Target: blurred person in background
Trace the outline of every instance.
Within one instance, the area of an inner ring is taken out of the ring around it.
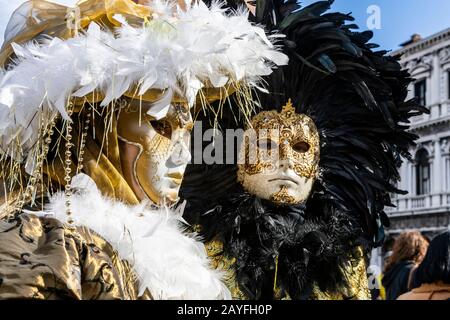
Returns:
[[[431,242],[426,255],[424,259],[417,269],[414,275],[413,286],[415,289],[399,297],[399,300],[450,300],[450,231],[448,231],[435,237]]]
[[[386,300],[386,290],[383,286],[382,281],[384,275],[385,274],[381,273],[380,274],[376,276],[375,283],[376,283],[375,288],[371,290],[372,300]],[[390,239],[386,240],[383,246],[385,253],[383,256],[383,265],[386,265],[389,259],[392,255],[392,249],[394,242],[394,238],[388,238]]]
[[[380,269],[379,274],[373,273],[374,281],[371,291],[372,300],[386,300],[386,291],[382,284],[383,274]],[[393,246],[395,242],[395,238],[389,235],[384,242],[382,248],[383,253],[384,251],[383,258],[383,265],[386,265],[392,253]]]
[[[386,292],[386,300],[396,300],[400,295],[409,291],[411,287],[411,278],[413,270],[421,263],[426,253],[428,246],[428,241],[422,236],[420,232],[414,231],[402,233],[396,240],[393,247],[392,254],[388,259],[384,272],[382,283]]]

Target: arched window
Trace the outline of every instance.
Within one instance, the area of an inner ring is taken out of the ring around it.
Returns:
[[[417,195],[425,195],[430,193],[431,182],[430,178],[431,174],[430,170],[429,155],[425,149],[421,149],[416,155],[416,187]]]

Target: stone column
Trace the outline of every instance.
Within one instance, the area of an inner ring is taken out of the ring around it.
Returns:
[[[450,155],[448,155],[445,157],[446,165],[446,190],[444,190],[448,193],[450,193]]]
[[[444,176],[443,187],[443,191],[446,193],[450,193],[450,150],[449,145],[448,147],[449,142],[446,138],[442,141],[442,145],[441,149],[443,156],[444,171],[442,174],[443,178]]]
[[[448,139],[446,138],[441,141],[440,146],[442,171],[441,174],[442,179],[441,184],[441,189],[443,193],[449,193],[450,191],[450,154],[448,151]]]
[[[413,195],[413,192],[411,180],[412,180],[411,173],[411,169],[410,169],[412,165],[410,161],[406,161],[405,164],[405,181],[404,185],[405,189],[406,190],[410,193],[408,195],[409,197]]]
[[[430,61],[432,66],[431,79],[431,87],[427,88],[428,91],[428,88],[431,92],[430,99],[431,97],[431,99],[429,103],[432,104],[437,104],[441,102],[441,93],[440,95],[441,87],[441,71],[439,55],[436,53],[432,55],[431,61]]]
[[[400,174],[400,181],[398,185],[398,188],[402,190],[407,190],[406,172],[407,164],[406,162],[403,162],[401,165],[399,172]]]
[[[411,179],[410,181],[411,193],[412,196],[415,196],[417,192],[416,190],[416,186],[415,179],[416,179],[415,174],[416,174],[415,165],[414,163],[411,163],[409,167],[410,171],[410,175]]]
[[[441,147],[440,139],[436,139],[434,142],[434,154],[433,163],[432,182],[431,180],[432,185],[431,190],[433,194],[437,194],[442,193],[443,189],[442,187],[442,183],[444,179],[443,172],[442,164]]]

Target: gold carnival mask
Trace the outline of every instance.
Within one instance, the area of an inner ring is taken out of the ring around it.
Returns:
[[[146,114],[152,104],[135,102],[121,111],[118,120],[118,136],[120,141],[121,157],[121,164],[124,177],[140,200],[149,199],[155,203],[160,205],[174,202],[178,200],[178,194],[186,167],[191,158],[189,146],[190,142],[190,132],[193,126],[192,118],[188,107],[184,105],[171,105],[167,116],[159,121]]]
[[[302,203],[307,200],[318,173],[318,166],[320,155],[320,140],[318,131],[312,119],[303,114],[297,114],[289,99],[289,101],[280,113],[274,110],[259,113],[251,120],[251,127],[246,131],[245,140],[241,147],[238,177],[239,181],[247,191],[263,199],[270,200],[281,205],[285,204],[289,205]]]

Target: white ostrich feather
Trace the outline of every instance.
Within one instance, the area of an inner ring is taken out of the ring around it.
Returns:
[[[170,90],[185,97],[192,107],[199,89],[206,85],[220,88],[229,82],[245,81],[249,85],[257,88],[260,77],[270,74],[275,66],[287,64],[287,58],[270,41],[280,35],[267,38],[263,29],[250,23],[245,9],[228,16],[217,2],[209,8],[201,1],[195,1],[184,11],[177,7],[173,8],[167,2],[155,1],[152,5],[157,13],[140,28],[129,26],[123,16],[114,16],[123,25],[113,32],[101,29],[96,23],[91,23],[85,34],[66,40],[51,38],[39,44],[33,42],[25,45],[12,44],[18,61],[0,76],[0,149],[21,162],[37,140],[39,127],[47,124],[49,120],[59,113],[68,121],[66,106],[70,97],[81,97],[93,92],[103,92],[105,97],[101,104],[103,106],[120,97],[127,91],[137,86],[140,95],[151,89]],[[157,114],[165,114],[160,109]]]
[[[150,209],[143,204],[136,206],[128,206],[120,202],[116,202],[101,195],[92,179],[81,173],[73,179],[73,185],[78,191],[72,195],[71,202],[72,217],[76,226],[84,226],[96,232],[112,245],[122,259],[129,261],[138,277],[140,286],[140,296],[147,288],[154,299],[187,299],[194,300],[231,299],[230,292],[220,279],[221,275],[218,271],[210,269],[209,262],[204,245],[194,237],[184,233],[181,226],[181,213],[177,213],[166,208],[158,209]],[[60,192],[52,196],[46,210],[38,215],[54,217],[63,222],[67,219],[64,193]]]

